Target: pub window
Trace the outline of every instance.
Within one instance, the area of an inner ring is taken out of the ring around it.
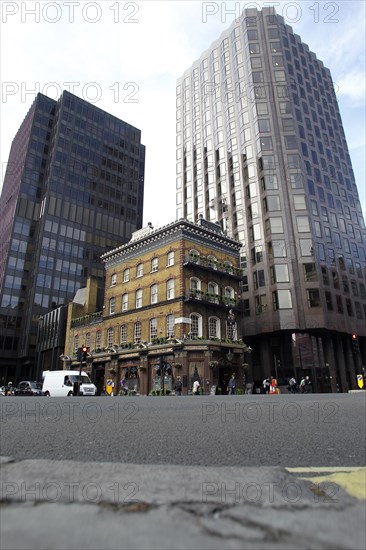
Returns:
[[[137,321],[134,326],[134,339],[135,343],[139,343],[141,340],[141,322],[139,321]]]
[[[120,341],[121,343],[125,343],[127,340],[127,326],[128,325],[124,324],[120,326]]]
[[[152,318],[149,323],[150,341],[157,337],[157,320],[156,318]]]

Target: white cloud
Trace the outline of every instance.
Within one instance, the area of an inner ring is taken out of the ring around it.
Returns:
[[[358,71],[353,70],[346,73],[340,74],[340,75],[337,81],[337,89],[338,87],[337,96],[344,96],[346,101],[353,107],[358,106],[365,106],[366,88],[365,75]]]

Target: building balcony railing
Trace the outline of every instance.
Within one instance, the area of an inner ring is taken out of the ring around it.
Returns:
[[[100,355],[108,356],[113,355],[117,355],[127,353],[143,353],[159,349],[163,346],[165,348],[177,346],[181,348],[184,345],[189,345],[198,341],[206,345],[219,344],[217,345],[227,344],[239,346],[244,345],[243,340],[241,339],[210,337],[206,337],[189,334],[188,336],[184,335],[182,339],[171,337],[164,337],[154,338],[149,342],[122,342],[119,344],[113,344],[113,346],[101,347],[91,349],[88,353],[87,362],[91,361],[95,356]],[[72,360],[76,360],[77,354],[75,351],[72,356]]]
[[[96,312],[92,314],[88,314],[81,317],[77,318],[71,320],[71,327],[94,324],[94,323],[102,321],[102,317],[103,313],[101,310],[100,312]]]
[[[200,301],[206,305],[210,304],[227,307],[236,308],[240,308],[241,301],[236,298],[232,298],[225,296],[217,294],[210,293],[195,289],[187,289],[185,295],[185,301]]]
[[[217,272],[242,280],[244,275],[243,270],[239,268],[229,265],[224,262],[213,260],[205,256],[192,254],[188,254],[184,260],[184,265],[196,265],[202,268]]]

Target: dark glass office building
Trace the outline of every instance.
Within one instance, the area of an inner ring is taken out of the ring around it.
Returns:
[[[0,201],[0,232],[1,236],[0,263],[0,385],[10,380],[37,377],[35,355],[38,319],[47,312],[68,302],[79,288],[86,285],[87,277],[92,276],[98,278],[100,288],[104,288],[104,268],[99,255],[130,240],[132,233],[142,226],[145,148],[141,143],[141,131],[66,91],[57,102],[39,93],[13,140]]]
[[[366,361],[366,229],[338,104],[330,72],[302,40],[271,7],[262,10],[248,9],[201,56],[179,79],[177,87],[177,218],[198,219],[200,215],[209,220],[219,222],[228,235],[242,242],[241,265],[247,271],[242,290],[243,307],[242,330],[245,340],[253,348],[252,361],[258,380],[272,374],[280,378],[311,376],[317,390],[346,390],[357,386],[357,377]]]

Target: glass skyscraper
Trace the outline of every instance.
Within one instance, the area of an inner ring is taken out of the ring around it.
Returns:
[[[0,385],[11,379],[27,378],[36,375],[34,359],[36,344],[38,318],[72,299],[77,289],[84,287],[89,276],[97,277],[101,290],[104,286],[104,267],[99,259],[101,254],[128,241],[134,231],[142,226],[144,179],[145,148],[141,143],[141,131],[66,91],[57,102],[39,93],[13,140],[0,201],[0,227],[1,241],[0,258]]]
[[[253,367],[258,379],[272,373],[280,378],[310,374],[318,389],[346,390],[356,386],[358,374],[366,362],[366,258],[365,253],[366,229],[338,105],[330,72],[272,8],[246,10],[179,79],[177,86],[177,217],[195,220],[200,216],[220,223],[225,232],[242,243],[241,262],[247,273],[242,288],[243,309],[242,320],[244,338],[253,346]]]

